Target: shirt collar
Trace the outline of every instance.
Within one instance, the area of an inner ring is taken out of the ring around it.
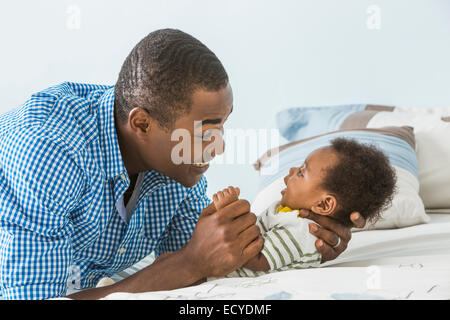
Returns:
[[[103,150],[104,158],[105,171],[107,179],[110,179],[123,174],[127,176],[126,170],[120,151],[114,118],[114,87],[113,87],[106,90],[104,94],[100,98],[98,103],[99,117],[99,129],[100,134],[99,139],[102,150]]]

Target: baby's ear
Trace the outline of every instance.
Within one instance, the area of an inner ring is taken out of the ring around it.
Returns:
[[[337,202],[336,197],[330,194],[326,194],[322,199],[312,206],[311,210],[315,213],[323,215],[328,215],[332,214],[335,210],[337,206]]]

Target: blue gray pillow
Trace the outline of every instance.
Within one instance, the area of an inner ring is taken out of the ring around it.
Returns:
[[[377,129],[364,128],[360,129],[336,131],[301,140],[295,141],[279,147],[278,150],[270,150],[256,161],[255,166],[256,169],[263,173],[264,169],[272,174],[261,174],[259,181],[259,190],[263,189],[279,178],[287,174],[290,168],[295,166],[299,166],[312,151],[325,146],[330,145],[331,140],[341,137],[353,139],[361,143],[370,144],[374,145],[384,152],[394,167],[399,167],[408,171],[418,180],[418,164],[415,149],[415,140],[413,128],[405,126],[403,127],[385,127]],[[272,167],[276,167],[275,170],[267,170]]]

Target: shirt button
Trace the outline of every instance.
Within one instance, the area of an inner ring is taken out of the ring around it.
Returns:
[[[126,175],[123,173],[120,175],[121,179],[125,181],[126,179]]]
[[[123,248],[120,248],[118,252],[119,254],[123,254],[125,251],[126,250],[122,247]]]

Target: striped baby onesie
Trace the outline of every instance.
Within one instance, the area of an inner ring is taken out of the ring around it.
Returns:
[[[287,207],[281,206],[279,200],[270,206],[259,216],[256,224],[260,228],[262,236],[265,240],[262,252],[270,266],[270,270],[266,271],[253,271],[243,267],[227,275],[226,277],[253,277],[279,271],[316,267],[320,267],[321,256],[315,246],[316,237],[310,234],[308,224],[314,221],[299,217],[299,210],[293,210]]]

